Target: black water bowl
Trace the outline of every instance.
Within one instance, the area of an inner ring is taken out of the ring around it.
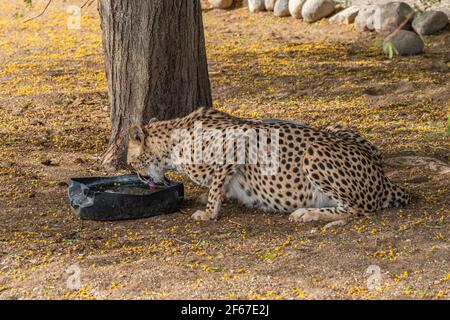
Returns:
[[[109,220],[119,220],[144,218],[179,211],[184,195],[183,184],[179,183],[171,182],[166,186],[152,188],[141,182],[135,174],[129,174],[120,176],[112,177],[71,178],[69,182],[68,194],[71,206],[75,212],[81,219],[106,221]]]

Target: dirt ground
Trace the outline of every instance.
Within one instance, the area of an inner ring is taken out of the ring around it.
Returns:
[[[0,299],[201,299],[449,299],[450,269],[449,233],[450,193],[450,146],[448,122],[450,90],[449,73],[450,34],[448,28],[439,35],[425,38],[426,48],[424,55],[389,60],[380,53],[376,34],[354,32],[351,26],[333,25],[323,21],[311,25],[289,18],[276,18],[268,13],[249,14],[246,9],[203,11],[210,74],[215,107],[238,116],[301,120],[313,125],[340,123],[355,127],[380,147],[385,158],[389,178],[413,192],[414,200],[410,206],[351,221],[346,226],[325,230],[322,223],[297,224],[289,222],[287,216],[246,209],[234,203],[226,203],[220,220],[216,222],[197,222],[190,219],[190,214],[202,206],[193,199],[199,189],[189,183],[185,184],[187,196],[182,212],[137,221],[107,222],[82,221],[72,213],[67,200],[68,177],[105,175],[98,161],[107,144],[109,125],[106,86],[98,16],[94,5],[81,13],[81,29],[68,29],[64,1],[56,1],[43,16],[25,24],[23,20],[40,12],[46,1],[35,1],[34,8],[25,8],[19,0],[0,5]],[[66,271],[73,265],[79,266],[81,289],[68,289],[67,281],[74,278]],[[369,291],[367,284],[378,272],[380,276],[379,286]]]

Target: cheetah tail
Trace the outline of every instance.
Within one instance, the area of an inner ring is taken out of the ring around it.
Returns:
[[[400,207],[405,206],[410,203],[411,197],[410,193],[401,187],[398,186],[394,184],[389,181],[389,186],[388,190],[390,190],[388,198],[388,207]]]

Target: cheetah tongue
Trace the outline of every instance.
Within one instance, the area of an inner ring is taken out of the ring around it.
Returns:
[[[152,177],[149,176],[148,178],[144,178],[149,188],[156,188],[156,186],[157,186]]]
[[[156,186],[156,184],[151,177],[146,177],[142,176],[139,174],[137,174],[138,177],[140,181],[144,183],[150,188],[155,188]]]

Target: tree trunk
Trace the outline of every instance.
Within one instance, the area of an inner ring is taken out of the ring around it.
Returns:
[[[128,128],[132,123],[145,124],[153,117],[164,120],[186,115],[200,106],[211,107],[212,103],[205,48],[200,0],[100,0],[98,7],[100,13],[111,116],[111,128],[110,145],[103,157],[103,164],[106,168],[113,169],[123,168],[126,163],[126,149],[128,138]]]

